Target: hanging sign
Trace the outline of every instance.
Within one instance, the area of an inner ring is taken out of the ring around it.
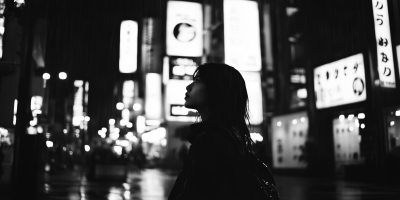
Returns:
[[[225,62],[240,71],[261,71],[261,58],[260,35],[258,4],[254,1],[234,0],[224,0],[224,42]]]
[[[198,57],[202,56],[203,52],[203,24],[202,5],[199,3],[188,2],[182,1],[168,1],[167,6],[167,14],[166,35],[167,44],[166,51],[167,55],[174,56],[181,56]]]
[[[365,70],[363,56],[361,53],[337,61],[320,66],[314,69],[314,87],[316,98],[316,106],[318,109],[331,107],[341,105],[358,102],[366,100]]]
[[[394,88],[396,87],[395,80],[394,64],[393,60],[393,56],[390,31],[390,27],[388,9],[388,4],[386,0],[372,0],[375,30],[375,34],[377,43],[377,59],[380,82],[381,87]]]

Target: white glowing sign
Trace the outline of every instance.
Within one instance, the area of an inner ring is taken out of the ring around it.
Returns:
[[[377,55],[378,69],[380,81],[380,85],[383,87],[392,88],[396,88],[395,80],[395,76],[392,47],[392,43],[390,31],[390,27],[388,9],[388,5],[387,0],[372,0],[374,20],[376,41],[377,43]]]
[[[161,119],[162,117],[162,99],[161,88],[162,84],[161,75],[159,74],[153,73],[150,73],[146,74],[146,80],[145,101],[145,115],[146,119]]]
[[[261,71],[261,58],[260,35],[258,3],[254,1],[236,0],[224,0],[224,40],[225,62],[230,65],[241,71]]]
[[[166,88],[165,111],[166,115],[166,119],[169,121],[174,121],[193,122],[195,121],[195,117],[188,115],[190,110],[191,113],[192,112],[196,112],[195,110],[182,107],[183,106],[185,102],[185,98],[186,88],[192,81],[193,80],[175,80],[171,79],[167,84]],[[173,110],[170,109],[172,108]]]
[[[318,67],[314,69],[314,87],[316,98],[316,106],[318,109],[353,103],[364,101],[367,97],[366,93],[365,72],[364,60],[362,54],[357,54],[331,63],[329,63]]]
[[[179,1],[168,1],[167,6],[167,26],[166,35],[167,44],[166,51],[167,55],[176,56],[185,56],[198,57],[202,56],[203,52],[203,22],[202,5],[198,3]]]
[[[346,165],[359,163],[363,160],[360,159],[361,156],[360,151],[360,141],[361,137],[359,134],[359,122],[357,118],[345,119],[337,118],[333,120],[333,133],[334,143],[335,163],[335,167],[337,171],[343,170],[343,166]]]
[[[300,112],[287,115],[280,116],[276,116],[272,118],[272,142],[273,166],[276,168],[303,168],[307,166],[307,162],[305,158],[304,152],[305,144],[308,132],[308,120],[306,112]]]
[[[130,20],[124,20],[126,21],[122,21],[121,25],[120,34],[120,50],[119,67],[119,71],[122,73],[132,73],[136,71],[137,67],[137,60],[138,30],[138,26],[137,22]]]
[[[258,125],[262,123],[263,121],[263,109],[262,96],[261,81],[260,74],[257,72],[241,72],[242,75],[245,81],[249,100],[250,122],[251,124]]]

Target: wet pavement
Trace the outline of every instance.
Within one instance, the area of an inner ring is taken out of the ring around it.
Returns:
[[[101,200],[105,199],[110,200],[166,200],[169,193],[176,179],[177,171],[164,170],[158,169],[146,169],[141,171],[130,171],[127,179],[123,181],[111,180],[106,180],[98,181],[88,180],[79,170],[59,172],[53,175],[46,175],[38,186],[38,191],[37,199],[44,200]],[[313,199],[324,200],[400,200],[400,185],[396,185],[387,183],[368,183],[340,180],[314,178],[275,176],[278,187],[282,200],[315,200]],[[4,200],[11,199],[9,194],[5,193],[4,188],[0,188],[0,199]]]

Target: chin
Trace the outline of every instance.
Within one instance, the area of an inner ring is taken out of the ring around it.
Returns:
[[[189,109],[195,109],[193,106],[185,102],[184,106]]]

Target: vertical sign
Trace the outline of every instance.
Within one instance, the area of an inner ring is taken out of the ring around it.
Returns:
[[[253,1],[235,0],[224,0],[224,40],[225,62],[240,71],[261,71],[261,59],[260,38],[259,15],[257,2]]]
[[[130,20],[124,20],[126,21],[122,21],[121,25],[120,34],[120,52],[119,67],[119,71],[122,73],[133,73],[136,71],[137,67],[137,48],[138,30],[138,26],[137,22]]]
[[[392,88],[396,88],[395,80],[393,56],[391,40],[390,29],[389,17],[388,10],[388,5],[387,0],[372,0],[375,30],[375,32],[377,43],[377,53],[378,69],[380,80],[380,85],[383,87]]]
[[[161,75],[159,74],[153,73],[149,73],[147,74],[146,75],[146,80],[145,101],[145,114],[146,119],[155,120],[160,120],[162,116],[162,99],[161,88],[162,84]]]
[[[161,25],[159,20],[152,18],[145,18],[143,20],[142,43],[142,56],[141,63],[142,61],[143,72],[148,73],[161,73],[161,58],[162,60],[161,53],[161,33],[160,28]]]
[[[167,55],[174,56],[179,56],[198,57],[202,56],[203,52],[203,14],[202,5],[198,3],[179,1],[168,1],[167,6],[167,10],[166,39],[167,44],[166,51]]]

